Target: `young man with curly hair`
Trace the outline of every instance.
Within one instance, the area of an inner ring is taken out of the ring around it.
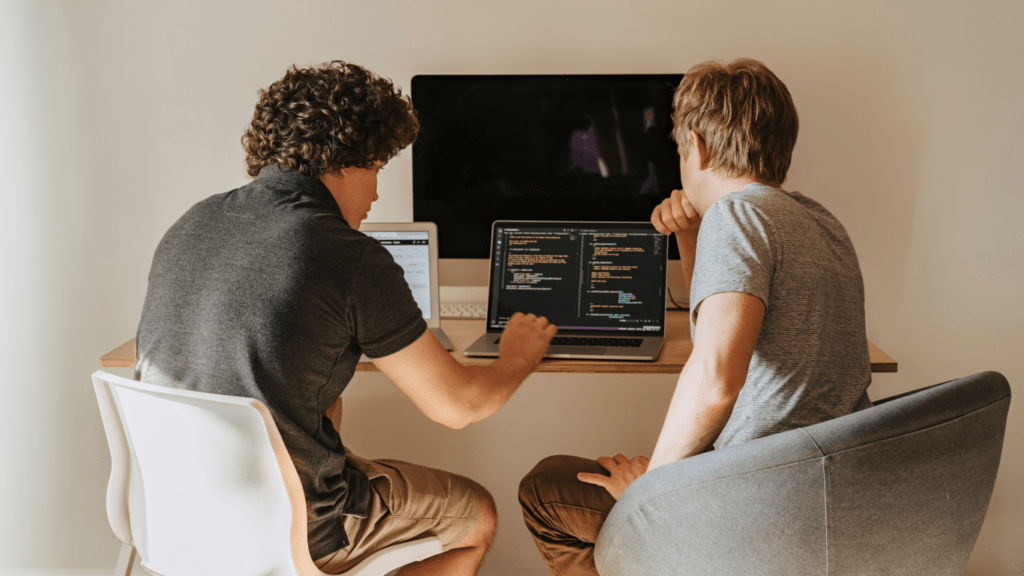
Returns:
[[[197,203],[168,230],[156,249],[138,333],[136,380],[180,388],[256,398],[268,405],[300,476],[307,504],[308,540],[312,559],[327,573],[343,572],[383,546],[434,534],[442,540],[444,553],[407,567],[403,574],[475,574],[492,536],[497,516],[492,498],[481,486],[462,476],[399,461],[362,459],[346,450],[340,438],[340,397],[364,353],[431,419],[456,429],[485,418],[500,408],[539,362],[555,330],[544,318],[516,315],[505,329],[500,358],[488,366],[465,367],[454,360],[427,329],[400,267],[383,246],[357,231],[377,197],[377,172],[415,138],[419,125],[410,101],[391,82],[353,64],[337,61],[320,66],[292,70],[261,93],[251,124],[242,139],[252,183]]]
[[[742,58],[727,65],[706,62],[689,70],[676,91],[673,104],[673,135],[680,151],[682,191],[675,191],[652,213],[652,222],[661,233],[675,235],[690,296],[693,351],[680,376],[651,459],[642,456],[589,459],[558,455],[541,461],[521,482],[519,495],[527,526],[551,572],[562,576],[595,574],[594,544],[606,516],[626,488],[644,472],[697,454],[835,418],[871,406],[865,391],[871,380],[865,324],[863,282],[853,245],[841,223],[819,203],[799,193],[782,190],[799,130],[796,110],[787,87],[761,62]]]

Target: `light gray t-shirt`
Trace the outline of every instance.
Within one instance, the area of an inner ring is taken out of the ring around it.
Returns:
[[[828,420],[871,406],[866,394],[871,378],[865,323],[863,279],[852,243],[840,222],[820,204],[802,195],[755,183],[717,200],[704,215],[699,231],[691,293],[691,336],[704,299],[719,292],[740,292],[752,294],[765,302],[766,311],[746,379],[728,423],[715,444],[716,449]]]

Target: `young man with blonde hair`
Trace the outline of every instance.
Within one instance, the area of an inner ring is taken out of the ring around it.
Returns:
[[[592,547],[608,512],[627,487],[644,472],[700,453],[835,418],[870,406],[866,391],[871,379],[865,324],[863,282],[854,248],[842,224],[820,204],[800,194],[782,190],[798,133],[798,116],[787,87],[766,67],[756,60],[742,59],[726,65],[703,63],[689,70],[677,90],[673,101],[673,136],[679,148],[682,191],[675,191],[652,213],[652,222],[662,234],[675,234],[690,295],[690,326],[694,349],[680,376],[652,456],[587,459],[557,455],[541,461],[521,482],[519,495],[527,525],[550,571],[561,576],[596,574]]]

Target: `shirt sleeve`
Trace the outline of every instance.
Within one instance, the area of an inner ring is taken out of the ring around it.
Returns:
[[[366,355],[371,358],[387,356],[403,349],[422,336],[427,327],[421,311],[418,306],[404,277],[404,272],[386,249],[376,242],[370,242],[370,246],[363,252],[352,286],[351,299],[355,338]]]
[[[771,223],[758,207],[744,200],[723,198],[716,202],[706,213],[700,228],[696,250],[695,267],[691,285],[691,326],[695,325],[700,305],[704,299],[714,294],[725,292],[738,292],[747,293],[760,298],[767,308],[772,277],[776,266],[775,252],[778,248]]]

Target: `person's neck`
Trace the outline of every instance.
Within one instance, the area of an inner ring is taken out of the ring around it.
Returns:
[[[777,188],[781,186],[777,183],[773,183],[754,177],[743,175],[736,177],[722,177],[713,173],[707,175],[702,184],[695,207],[701,217],[716,201],[733,192],[740,190],[753,183],[758,183]]]

